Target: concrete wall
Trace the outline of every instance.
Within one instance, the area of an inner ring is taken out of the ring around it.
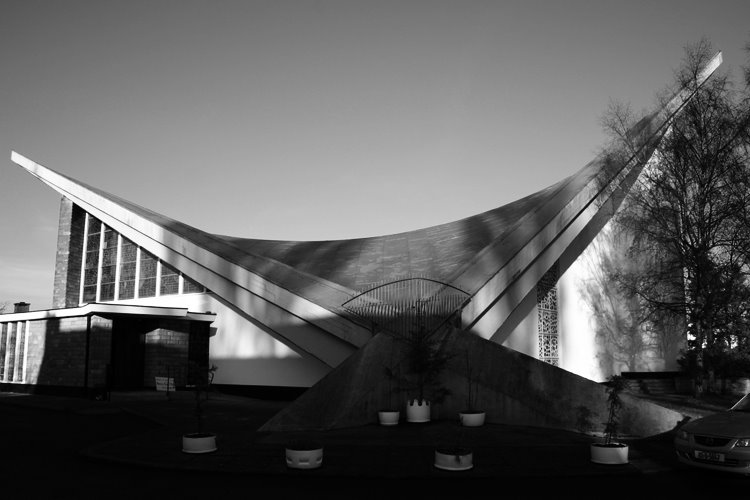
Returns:
[[[600,231],[585,233],[561,258],[560,267],[563,271],[558,281],[558,297],[559,367],[597,382],[605,381],[610,375],[628,371],[678,371],[677,357],[684,342],[681,330],[653,331],[638,329],[634,314],[638,309],[621,294],[607,274],[627,262],[626,250],[630,246],[626,236],[614,232],[614,223],[608,222]],[[502,345],[538,359],[538,316],[535,293],[525,298],[514,313],[523,316]]]
[[[603,381],[612,374],[618,374],[624,371],[673,371],[678,369],[677,358],[684,343],[683,331],[679,328],[655,330],[639,325],[638,318],[641,313],[636,302],[623,295],[608,274],[625,265],[629,258],[625,253],[630,245],[629,237],[615,230],[614,223],[610,221],[572,264],[560,280],[561,296],[561,332],[566,355],[562,367],[596,381]]]
[[[465,359],[468,354],[478,392],[476,407],[486,412],[486,421],[492,423],[534,426],[576,430],[580,408],[585,406],[591,413],[590,421],[594,425],[606,421],[607,395],[604,386],[474,335],[462,332],[454,332],[445,338],[444,348],[455,355],[441,376],[442,384],[450,393],[442,402],[433,403],[431,415],[434,420],[458,420],[458,412],[466,408],[467,374]],[[351,427],[377,423],[377,410],[389,406],[388,395],[391,388],[383,370],[383,366],[398,366],[404,358],[403,345],[384,334],[378,334],[364,347],[261,427],[262,431],[318,430]],[[682,419],[683,415],[626,393],[621,414],[621,431],[623,435],[648,436],[672,430]],[[394,395],[403,412],[407,400],[414,395],[399,392]]]
[[[324,363],[311,357],[303,357],[255,324],[246,316],[220,301],[209,293],[200,294],[170,295],[146,299],[123,301],[117,302],[123,304],[142,304],[171,307],[183,307],[196,312],[212,311],[218,315],[211,327],[216,333],[210,338],[209,355],[210,362],[218,366],[214,380],[215,384],[296,387],[311,387],[332,369]],[[306,328],[303,324],[297,328]]]

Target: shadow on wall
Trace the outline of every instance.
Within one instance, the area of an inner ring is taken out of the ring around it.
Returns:
[[[442,401],[432,407],[432,419],[456,419],[458,411],[465,409],[467,378],[468,373],[465,359],[468,354],[472,373],[480,375],[476,381],[476,405],[486,412],[489,423],[531,426],[577,430],[579,407],[584,406],[590,409],[592,422],[606,421],[606,391],[603,385],[460,330],[451,329],[443,333],[441,348],[453,355],[439,380],[449,393]],[[410,395],[401,391],[394,392],[384,371],[385,366],[400,366],[405,356],[402,342],[391,335],[379,333],[366,345],[261,427],[260,431],[283,431],[324,430],[377,424],[377,411],[386,407],[394,400],[403,408]],[[623,433],[638,436],[653,435],[673,429],[682,419],[682,415],[644,400],[627,397],[623,415]]]
[[[157,376],[174,378],[176,389],[189,384],[189,361],[208,366],[208,327],[185,321],[126,318],[88,317],[59,318],[33,322],[27,339],[26,382],[39,391],[52,391],[78,393],[82,395],[97,395],[106,390],[129,390],[155,387]]]
[[[654,371],[676,369],[665,361],[674,359],[679,348],[682,330],[678,322],[660,318],[648,317],[636,298],[625,294],[619,290],[617,276],[632,269],[638,269],[640,263],[627,253],[630,246],[630,237],[614,224],[609,224],[594,240],[584,254],[586,271],[589,277],[580,285],[582,298],[591,311],[592,330],[595,332],[600,370],[607,376],[625,371]]]

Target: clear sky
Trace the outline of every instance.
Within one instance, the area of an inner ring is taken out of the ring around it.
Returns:
[[[51,307],[59,195],[9,161],[13,150],[52,169],[209,232],[260,239],[331,240],[397,233],[448,222],[495,208],[546,187],[579,170],[605,145],[599,121],[610,100],[630,103],[636,111],[652,107],[656,93],[670,83],[688,45],[706,36],[724,56],[723,70],[738,76],[748,60],[744,47],[750,40],[750,0],[676,1],[277,0],[0,0],[0,302],[28,301],[34,310]]]

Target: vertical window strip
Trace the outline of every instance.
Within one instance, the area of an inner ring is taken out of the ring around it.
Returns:
[[[7,337],[8,325],[7,323],[0,323],[0,381],[5,380],[6,368]]]
[[[139,291],[138,294],[139,297],[152,297],[156,295],[157,271],[157,259],[147,251],[141,249],[141,257],[139,263],[140,272],[138,286]]]
[[[14,381],[19,382],[23,382],[25,379],[25,357],[26,345],[26,322],[18,322],[16,326],[17,333],[16,336],[16,352],[15,356],[16,362],[16,370],[14,376]]]
[[[157,297],[160,296],[160,287],[162,268],[162,262],[160,259],[156,259],[156,264],[155,287],[155,294]]]
[[[100,226],[99,239],[98,254],[98,258],[94,273],[96,278],[96,287],[95,302],[99,302],[101,295],[101,272],[103,257],[104,249],[105,231],[105,227],[103,223],[99,222]]]
[[[27,379],[27,374],[28,350],[28,343],[29,337],[31,333],[31,321],[26,321],[24,326],[25,328],[24,338],[23,355],[22,359],[23,361],[23,367],[22,380],[25,382]]]
[[[98,301],[103,302],[114,300],[115,294],[117,259],[117,249],[118,233],[109,227],[104,226],[102,232],[101,263],[99,271],[99,288]]]
[[[136,246],[136,258],[135,267],[134,290],[134,297],[135,299],[139,298],[140,269],[141,254],[142,252],[140,246]]]
[[[88,240],[89,224],[90,216],[86,211],[84,221],[84,231],[82,240],[83,247],[82,251],[80,276],[81,276],[79,288],[79,299],[78,301],[81,305],[84,301],[84,279],[86,272],[87,238]]]
[[[160,295],[171,295],[179,293],[179,275],[178,271],[167,264],[160,261],[160,289],[159,291]]]
[[[16,340],[15,323],[10,323],[9,325],[7,346],[6,359],[6,381],[14,381],[15,366]]]
[[[102,233],[102,225],[100,221],[94,217],[89,215],[88,219],[88,231],[85,238],[86,243],[86,248],[83,277],[83,290],[81,303],[96,302],[98,298],[98,283],[100,256]]]
[[[126,238],[121,236],[120,253],[118,269],[118,289],[117,300],[125,300],[134,298],[136,289],[135,283],[137,283],[138,255],[138,249],[136,245]]]
[[[121,272],[121,264],[120,266],[122,255],[121,256],[122,248],[122,244],[123,238],[120,233],[116,233],[116,247],[117,245],[115,264],[115,272],[113,288],[114,296],[115,301],[119,300],[119,287]]]

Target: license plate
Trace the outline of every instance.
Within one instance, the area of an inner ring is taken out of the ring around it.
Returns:
[[[703,451],[701,450],[695,450],[694,454],[696,459],[714,461],[719,462],[723,462],[725,458],[724,454],[720,453]]]

